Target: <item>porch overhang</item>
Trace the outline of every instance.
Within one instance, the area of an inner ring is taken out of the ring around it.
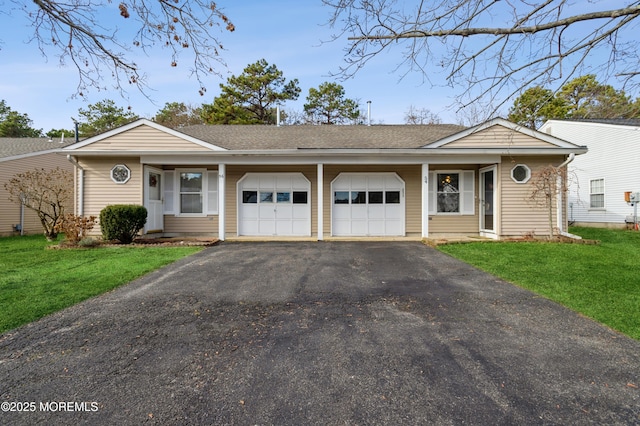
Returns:
[[[212,165],[221,163],[230,164],[350,164],[356,162],[360,164],[419,164],[427,162],[431,164],[479,164],[500,163],[503,156],[535,155],[545,156],[552,155],[582,154],[587,151],[586,147],[574,148],[550,148],[430,148],[408,149],[294,149],[272,150],[214,151],[209,152],[191,151],[105,150],[60,150],[66,154],[71,154],[81,157],[138,157],[143,164]]]

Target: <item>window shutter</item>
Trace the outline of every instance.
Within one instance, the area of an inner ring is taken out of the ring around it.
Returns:
[[[429,172],[428,183],[428,198],[429,202],[428,211],[429,214],[436,214],[437,207],[436,206],[436,193],[437,189],[436,174],[435,172]]]
[[[474,170],[468,170],[466,171],[462,171],[461,188],[461,213],[465,215],[471,215],[475,214],[475,198],[474,189],[475,185],[474,178]]]
[[[175,205],[174,196],[174,171],[164,171],[164,195],[163,193],[164,200],[164,214],[175,214],[174,203]]]
[[[218,214],[218,171],[207,171],[207,214]]]

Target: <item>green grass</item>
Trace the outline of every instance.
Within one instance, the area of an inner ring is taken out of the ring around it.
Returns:
[[[129,246],[103,247],[88,249],[46,249],[49,244],[43,236],[25,236],[0,238],[0,333],[30,322],[96,295],[106,292],[185,256],[199,251],[202,247],[133,247]]]
[[[439,250],[520,286],[547,297],[629,336],[640,340],[640,232],[593,228],[572,228],[571,232],[587,239],[599,240],[601,245],[590,245],[536,242],[479,242],[438,246]]]

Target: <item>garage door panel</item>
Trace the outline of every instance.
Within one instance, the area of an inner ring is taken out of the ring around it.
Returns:
[[[386,220],[385,223],[385,235],[402,235],[403,233],[403,222],[399,220]]]
[[[291,233],[294,235],[305,235],[305,232],[308,232],[308,224],[306,220],[295,220],[292,222],[292,226]]]
[[[275,177],[268,175],[264,175],[259,177],[259,187],[263,189],[272,189],[277,186],[276,185],[276,181]]]
[[[337,236],[345,236],[351,235],[351,219],[335,219],[333,223],[333,234]]]
[[[354,236],[363,236],[370,235],[368,228],[368,224],[367,221],[352,220],[351,223],[351,230],[349,234],[349,235]]]
[[[286,221],[290,221],[294,218],[293,211],[293,207],[292,205],[288,205],[278,204],[276,208],[277,211],[275,213],[277,220],[281,221],[286,220]]]
[[[349,206],[347,205],[334,205],[333,214],[334,219],[339,220],[337,221],[344,220],[350,220],[351,216],[351,210]]]
[[[258,230],[257,235],[275,235],[276,229],[276,224],[275,220],[261,220],[257,222],[258,226]]]
[[[260,205],[259,208],[259,214],[258,219],[261,220],[275,220],[276,216],[273,205]]]
[[[351,214],[351,219],[354,220],[366,220],[368,215],[367,212],[367,206],[365,205],[352,205]]]
[[[304,205],[293,205],[292,208],[292,218],[297,221],[304,220],[306,221],[308,217],[308,208],[306,204],[302,204]]]
[[[386,216],[386,210],[384,205],[369,205],[369,211],[368,209],[369,219],[371,220],[375,220],[379,221],[380,220],[384,220]]]
[[[384,177],[380,176],[369,175],[368,183],[368,187],[371,188],[384,188],[385,186],[385,181],[386,179]]]

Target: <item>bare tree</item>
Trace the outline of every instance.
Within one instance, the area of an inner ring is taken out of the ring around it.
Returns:
[[[145,53],[155,47],[168,49],[166,67],[179,67],[181,54],[188,51],[191,63],[190,71],[199,81],[201,95],[206,91],[202,78],[210,74],[220,74],[217,68],[224,64],[219,55],[223,47],[219,39],[220,31],[234,31],[235,27],[226,15],[212,2],[205,0],[182,2],[167,0],[122,0],[116,8],[110,0],[85,1],[81,0],[58,1],[54,0],[10,0],[33,22],[34,38],[42,54],[53,53],[63,66],[70,62],[78,71],[78,82],[76,95],[83,96],[91,88],[101,90],[106,88],[107,81],[113,79],[115,86],[123,93],[130,84],[144,92],[146,88],[144,70],[133,59],[136,52]]]
[[[528,199],[532,202],[547,209],[548,217],[548,222],[549,238],[552,238],[558,232],[554,232],[553,221],[554,205],[555,207],[560,195],[563,200],[569,188],[573,183],[577,183],[575,172],[567,170],[566,165],[562,167],[556,166],[549,164],[539,169],[532,174],[530,182],[531,188]]]
[[[619,0],[611,10],[611,1],[576,2],[569,0],[545,0],[534,2],[526,0],[440,0],[431,2],[387,0],[322,0],[334,10],[329,23],[340,30],[335,39],[347,34],[349,43],[346,49],[346,63],[340,70],[341,76],[350,77],[379,54],[391,49],[403,49],[401,66],[407,67],[407,72],[420,71],[428,81],[442,73],[450,86],[461,87],[458,99],[461,108],[481,100],[493,106],[496,111],[524,88],[556,82],[561,86],[587,66],[605,78],[616,76],[628,83],[636,84],[640,73],[640,63],[637,48],[637,19],[640,14],[640,2]],[[504,25],[492,26],[496,21]]]
[[[411,104],[405,114],[404,118],[405,124],[421,125],[432,124],[441,124],[442,120],[437,114],[432,112],[426,108],[417,108],[412,105]]]
[[[45,237],[49,240],[53,240],[57,237],[59,226],[63,219],[66,206],[72,202],[73,192],[73,176],[71,172],[57,167],[51,170],[37,169],[17,174],[4,185],[9,194],[9,200],[21,204],[37,213],[43,227]]]

